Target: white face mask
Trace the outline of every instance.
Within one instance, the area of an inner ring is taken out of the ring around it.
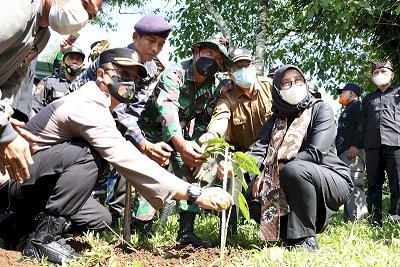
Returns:
[[[82,29],[87,23],[89,19],[89,15],[84,8],[80,0],[70,0],[63,6],[58,5],[56,0],[55,0],[52,5],[50,9],[49,16],[49,24],[52,29],[57,32],[63,35],[66,35],[75,33]]]
[[[305,84],[300,86],[294,84],[292,87],[286,90],[280,90],[279,92],[283,100],[292,105],[296,105],[302,101],[307,95],[308,92],[306,91],[308,90]]]
[[[242,68],[234,72],[233,75],[235,79],[235,81],[234,82],[239,86],[243,88],[249,88],[255,83],[256,79],[256,69],[252,66],[250,66],[246,68]]]
[[[373,77],[373,81],[378,87],[386,85],[390,83],[391,77],[390,73],[386,74],[384,73],[380,73]]]

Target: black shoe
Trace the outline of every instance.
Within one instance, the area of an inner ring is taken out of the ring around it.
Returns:
[[[43,257],[47,257],[47,261],[58,264],[63,264],[63,262],[67,263],[76,257],[79,257],[79,254],[75,252],[75,250],[66,243],[65,239],[61,239],[47,244],[41,243],[40,241],[30,240],[24,249],[22,253],[24,256],[34,258],[40,261]]]
[[[179,236],[179,234],[177,239],[180,245],[191,245],[196,248],[209,248],[213,247],[211,243],[207,241],[202,240],[193,233],[186,233],[181,236]]]
[[[287,244],[289,248],[301,248],[308,252],[310,252],[314,251],[318,249],[318,243],[316,237],[312,236],[311,237],[307,237],[293,240],[287,240],[286,243]]]
[[[22,253],[25,256],[34,258],[40,261],[43,257],[47,257],[49,262],[60,264],[67,262],[78,255],[73,248],[72,249],[60,235],[69,229],[70,223],[63,217],[58,217],[43,213],[42,213],[37,216],[38,224],[34,236],[27,244]]]

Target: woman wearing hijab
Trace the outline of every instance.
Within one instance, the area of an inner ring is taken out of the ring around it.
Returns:
[[[332,149],[336,134],[333,111],[329,105],[319,99],[315,99],[310,93],[304,76],[300,69],[292,65],[284,65],[277,70],[274,77],[272,94],[273,102],[273,115],[263,126],[255,142],[251,147],[249,153],[256,158],[263,173],[253,180],[252,196],[261,200],[260,229],[260,238],[265,241],[278,241],[280,237],[288,247],[302,248],[309,252],[318,248],[316,234],[324,230],[340,207],[346,200],[353,189],[353,185],[349,176],[348,166],[339,159]]]

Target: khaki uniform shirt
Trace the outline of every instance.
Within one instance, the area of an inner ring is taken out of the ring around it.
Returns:
[[[211,120],[208,126],[208,132],[217,132],[221,137],[225,137],[230,144],[234,145],[237,150],[247,151],[255,139],[264,122],[271,116],[272,98],[272,80],[265,77],[257,77],[257,81],[254,85],[253,91],[251,97],[243,93],[243,91],[234,84],[232,82],[225,91],[225,88],[217,101]],[[222,131],[218,128],[219,120],[223,119],[228,119],[229,121],[227,131]]]
[[[170,199],[177,193],[177,185],[182,184],[183,182],[143,154],[131,143],[124,138],[116,127],[115,122],[110,112],[109,108],[111,101],[109,95],[101,91],[95,83],[91,81],[84,85],[81,89],[72,93],[53,102],[44,108],[26,124],[26,128],[31,132],[40,138],[39,147],[42,149],[74,139],[84,140],[94,147],[101,157],[105,159],[127,179],[146,199],[155,209],[159,209]]]
[[[45,47],[50,37],[50,33],[49,29],[40,27],[42,7],[42,0],[14,0],[12,1],[2,1],[2,7],[0,11],[0,24],[2,27],[0,37],[0,134],[0,144],[6,143],[10,142],[16,138],[17,134],[8,121],[13,112],[11,105],[20,89],[21,83],[28,70],[29,64]],[[31,87],[21,88],[27,90],[27,96],[31,95],[32,91]],[[27,100],[31,101],[31,97]]]

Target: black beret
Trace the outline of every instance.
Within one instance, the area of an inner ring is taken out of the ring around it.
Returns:
[[[124,67],[137,66],[139,71],[139,76],[143,78],[147,77],[147,71],[143,64],[142,65],[139,61],[139,57],[137,53],[131,49],[125,48],[114,48],[106,50],[100,54],[99,59],[99,63],[100,67],[102,65],[110,62]]]
[[[160,36],[164,38],[167,38],[173,26],[171,25],[161,17],[153,13],[151,13],[142,17],[134,26],[135,31],[142,35],[156,35]]]

